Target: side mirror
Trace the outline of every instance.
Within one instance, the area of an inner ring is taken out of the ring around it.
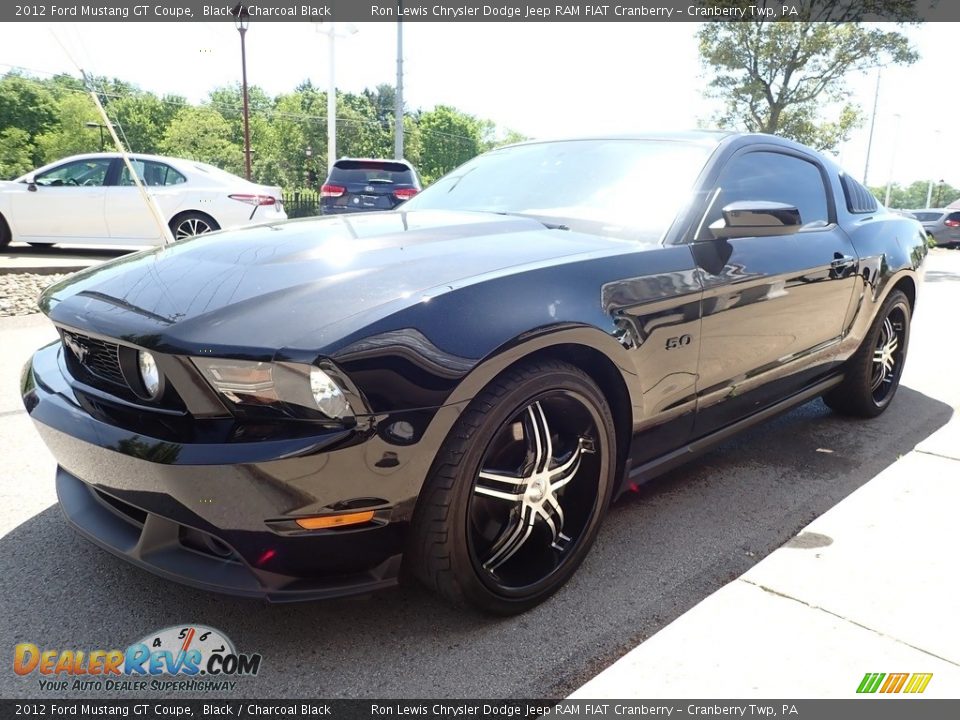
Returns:
[[[723,217],[710,225],[709,229],[715,239],[728,239],[746,237],[762,237],[788,235],[796,232],[803,226],[799,210],[795,207],[787,204],[767,201],[738,201],[725,206],[722,211]]]

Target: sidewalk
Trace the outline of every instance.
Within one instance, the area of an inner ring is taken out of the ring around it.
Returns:
[[[852,698],[866,673],[934,673],[922,697],[960,698],[960,438],[960,419],[954,419],[736,580],[711,595],[576,691],[571,699],[667,699]]]
[[[120,248],[100,246],[86,247],[72,245],[51,247],[30,247],[22,243],[15,243],[0,250],[0,273],[20,273],[43,274],[71,273],[94,266],[115,258],[135,248]]]

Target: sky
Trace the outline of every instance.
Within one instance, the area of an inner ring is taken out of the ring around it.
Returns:
[[[404,23],[404,90],[407,110],[448,104],[534,138],[630,131],[688,129],[709,118],[716,104],[705,97],[706,80],[698,59],[695,23],[428,23]],[[240,74],[239,37],[231,22],[163,23],[0,23],[0,73],[17,66],[41,76],[59,72],[77,73],[77,65],[94,74],[118,77],[157,93],[177,93],[199,103],[212,88],[237,82]],[[907,30],[922,58],[912,66],[883,68],[868,180],[870,185],[933,179],[960,186],[960,142],[953,126],[958,103],[952,81],[958,23],[929,23]],[[329,83],[329,38],[316,23],[253,23],[247,35],[248,79],[272,95],[289,92],[307,78],[323,89]],[[343,36],[335,39],[337,88],[355,93],[381,83],[396,83],[396,23],[371,22],[336,28]],[[863,178],[877,76],[875,72],[847,79],[868,120],[840,149],[839,161],[854,177]]]

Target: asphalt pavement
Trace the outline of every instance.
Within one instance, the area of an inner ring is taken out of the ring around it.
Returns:
[[[54,464],[23,411],[16,392],[19,369],[34,348],[54,336],[46,321],[36,316],[0,320],[0,608],[0,652],[11,652],[15,643],[30,642],[49,648],[121,648],[153,631],[183,623],[201,623],[221,629],[243,651],[263,654],[260,675],[240,681],[230,697],[515,697],[565,697],[624,654],[760,562],[814,520],[863,487],[946,424],[960,405],[960,376],[952,369],[960,341],[953,330],[960,291],[960,251],[932,251],[913,326],[909,359],[897,398],[883,417],[867,422],[839,418],[817,400],[752,430],[694,462],[626,496],[611,509],[594,548],[573,580],[547,603],[517,618],[493,619],[450,608],[417,587],[401,588],[361,599],[275,606],[217,596],[164,582],[105,553],[78,538],[62,521],[53,492]],[[35,677],[24,678],[0,671],[0,697],[43,697]],[[929,593],[939,593],[946,579],[930,577]]]

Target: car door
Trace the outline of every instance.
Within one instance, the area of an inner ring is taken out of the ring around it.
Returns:
[[[828,173],[816,157],[778,146],[753,146],[733,155],[720,172],[712,200],[690,246],[700,271],[704,290],[701,326],[697,416],[694,434],[700,437],[771,405],[809,385],[832,368],[830,350],[840,338],[856,282],[858,260],[851,241],[838,225]],[[723,207],[738,201],[784,203],[800,210],[801,230],[791,235],[715,239],[708,226],[722,217]]]
[[[70,161],[44,171],[34,176],[33,183],[25,185],[22,192],[15,193],[11,200],[13,220],[18,236],[27,241],[69,242],[74,241],[104,241],[109,237],[104,211],[105,185],[112,162],[110,158],[88,158]]]
[[[111,237],[117,242],[128,241],[133,243],[145,241],[156,242],[161,238],[162,232],[140,191],[136,186],[126,166],[121,159],[117,183],[107,188],[105,205],[107,222]],[[132,157],[130,160],[142,183],[156,202],[165,222],[174,215],[184,196],[186,177],[166,163]]]

